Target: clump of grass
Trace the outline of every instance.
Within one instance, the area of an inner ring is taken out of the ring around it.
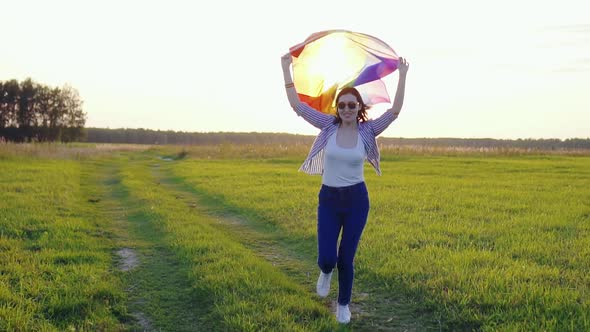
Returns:
[[[188,151],[186,149],[182,149],[182,151],[180,151],[177,155],[175,159],[178,160],[183,159],[188,156]]]

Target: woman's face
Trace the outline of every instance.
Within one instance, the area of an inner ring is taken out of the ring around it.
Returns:
[[[349,123],[356,122],[358,113],[360,106],[359,102],[353,94],[345,94],[341,95],[336,105],[340,117],[344,123]]]

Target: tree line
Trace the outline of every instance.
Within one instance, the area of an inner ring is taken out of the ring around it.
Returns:
[[[21,82],[14,79],[0,82],[0,140],[20,142],[33,141],[57,141],[70,142],[84,139],[84,127],[86,120],[86,114],[82,108],[83,103],[77,90],[67,84],[60,88],[49,86],[35,82],[30,77]]]
[[[548,139],[534,139],[530,138],[524,139],[502,139],[480,138],[379,138],[379,143],[385,145],[414,146],[445,147],[452,147],[472,149],[492,148],[499,149],[514,149],[537,150],[573,150],[590,149],[590,138]]]
[[[116,129],[94,128],[86,128],[87,142],[104,143],[155,144],[166,145],[201,145],[224,144],[274,144],[285,145],[302,144],[311,145],[316,136],[279,133],[238,133],[228,132],[206,133],[166,131],[143,129],[128,129],[124,128]],[[510,148],[540,150],[569,150],[590,149],[590,138],[552,139],[491,139],[487,138],[477,139],[451,138],[394,138],[380,137],[377,142],[383,146],[417,146],[440,147],[453,147],[473,149],[486,148]]]
[[[307,144],[313,142],[314,137],[303,135],[275,133],[243,132],[245,133],[231,132],[203,133],[199,132],[165,131],[145,129],[141,128],[137,129],[121,128],[117,129],[99,128],[86,128],[86,141],[94,143],[118,143],[139,144],[162,145],[206,145],[229,144],[292,144],[303,143]]]

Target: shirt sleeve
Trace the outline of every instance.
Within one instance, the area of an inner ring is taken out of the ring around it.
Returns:
[[[374,136],[376,137],[389,127],[389,125],[398,117],[393,114],[393,112],[387,111],[386,110],[379,118],[372,120],[370,120],[371,127],[373,131]]]
[[[296,113],[309,123],[315,127],[321,129],[330,124],[334,121],[334,116],[322,113],[314,109],[305,103],[304,102],[300,102],[295,109]]]

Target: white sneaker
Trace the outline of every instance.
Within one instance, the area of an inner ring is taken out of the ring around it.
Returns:
[[[337,320],[339,323],[348,324],[350,321],[351,317],[351,313],[348,305],[342,305],[338,304],[337,306],[336,315]]]
[[[328,274],[321,272],[317,282],[317,285],[316,290],[318,295],[323,298],[327,296],[329,292],[330,288],[330,284],[332,275],[332,272],[328,273]]]

